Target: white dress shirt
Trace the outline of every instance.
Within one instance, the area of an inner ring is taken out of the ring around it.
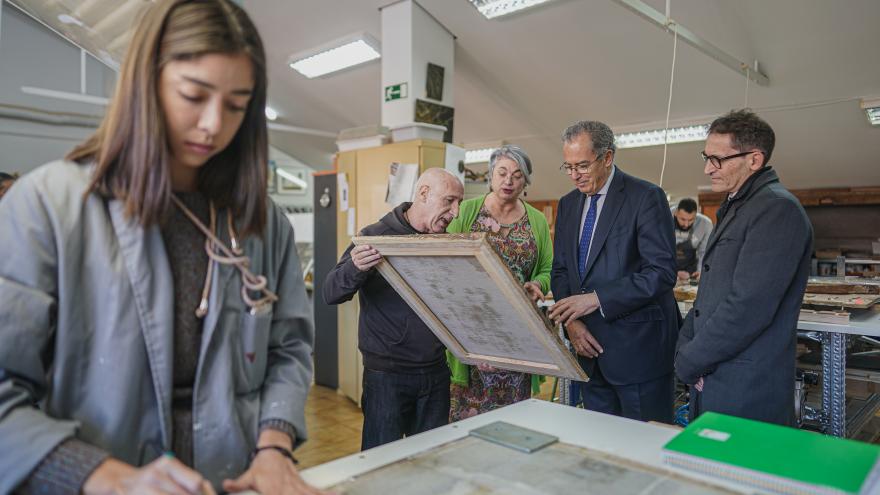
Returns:
[[[592,241],[595,235],[600,216],[607,196],[608,190],[615,174],[616,165],[612,165],[612,170],[605,183],[598,193],[600,196],[596,205],[596,217],[589,245],[591,250]],[[587,195],[580,219],[580,224],[578,238],[579,242],[583,233],[584,222],[588,212],[591,200],[591,195]]]

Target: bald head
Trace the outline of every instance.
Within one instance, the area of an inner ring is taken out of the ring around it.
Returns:
[[[444,233],[448,225],[458,214],[459,203],[463,200],[464,189],[460,180],[453,173],[441,168],[429,168],[418,179],[414,192],[412,205],[407,212],[408,219],[413,228],[424,233]]]

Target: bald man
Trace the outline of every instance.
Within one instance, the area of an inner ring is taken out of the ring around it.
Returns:
[[[450,372],[445,359],[445,348],[425,324],[374,268],[382,259],[376,248],[366,245],[350,245],[328,277],[322,290],[326,304],[339,304],[349,300],[358,292],[360,307],[358,338],[364,366],[362,401],[364,420],[362,435],[362,450],[364,450],[447,424],[450,404]],[[362,235],[407,235],[423,233],[444,233],[449,223],[457,216],[464,189],[458,178],[443,169],[432,168],[425,171],[417,182],[412,202],[402,203],[376,223],[363,228]]]

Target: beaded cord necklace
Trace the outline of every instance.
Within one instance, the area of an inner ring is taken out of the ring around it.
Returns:
[[[251,314],[255,314],[264,307],[278,300],[278,296],[267,288],[267,278],[263,275],[254,275],[249,269],[249,259],[244,256],[233,227],[232,214],[227,214],[227,226],[230,237],[230,247],[225,246],[222,241],[213,234],[216,229],[216,211],[213,201],[209,201],[210,221],[210,228],[204,225],[193,212],[182,203],[176,196],[172,195],[173,202],[206,237],[205,244],[205,249],[209,258],[205,282],[200,303],[195,313],[198,318],[202,318],[207,314],[213,274],[213,261],[226,265],[232,265],[240,271],[242,283],[241,292],[243,301],[248,307]],[[250,298],[249,291],[261,292],[262,296],[258,299]]]

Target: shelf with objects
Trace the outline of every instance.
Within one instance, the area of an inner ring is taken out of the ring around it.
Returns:
[[[799,339],[798,350],[798,381],[794,401],[799,425],[835,436],[843,436],[871,441],[876,434],[875,425],[869,424],[880,407],[880,389],[875,385],[880,383],[880,313],[880,281],[859,279],[852,277],[841,279],[810,277],[797,327]],[[675,296],[684,315],[691,308],[698,292],[698,286],[686,284],[675,287]],[[821,386],[820,400],[811,400],[810,392]],[[847,369],[847,357],[853,362]],[[851,394],[847,395],[848,384]]]
[[[880,277],[880,252],[870,254],[873,256],[877,256],[877,258],[859,257],[861,258],[849,258],[845,256],[839,255],[832,258],[828,257],[817,257],[813,258],[812,263],[811,274],[815,276],[840,276],[841,273],[847,276]],[[880,245],[880,238],[876,241]]]
[[[880,277],[880,224],[876,220],[880,214],[880,186],[864,187],[809,189],[791,190],[792,194],[801,202],[814,228],[815,250],[811,272],[812,276],[845,276]],[[701,212],[715,221],[715,214],[723,201],[723,194],[713,193],[700,193],[699,198]]]

